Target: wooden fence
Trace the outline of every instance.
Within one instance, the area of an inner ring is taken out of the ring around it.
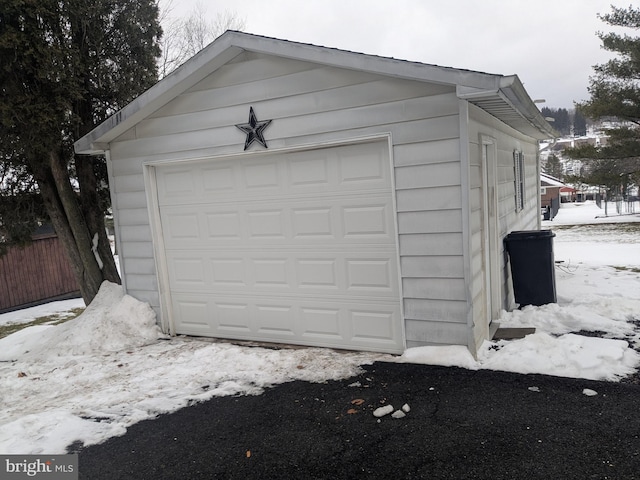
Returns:
[[[20,307],[40,304],[50,300],[62,298],[71,298],[79,296],[79,288],[73,272],[62,246],[57,236],[53,235],[46,235],[34,239],[32,244],[23,248],[11,248],[7,254],[0,257],[0,313],[16,309]]]

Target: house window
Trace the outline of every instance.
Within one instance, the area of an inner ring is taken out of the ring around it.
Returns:
[[[546,195],[546,187],[541,187],[540,190],[541,195]]]
[[[514,161],[515,193],[516,213],[524,209],[524,178],[525,174],[524,169],[524,154],[519,151],[514,151]]]

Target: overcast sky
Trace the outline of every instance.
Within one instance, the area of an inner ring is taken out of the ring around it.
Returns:
[[[613,30],[596,15],[609,12],[611,3],[626,8],[631,0],[338,0],[200,0],[211,19],[225,10],[232,12],[245,21],[245,32],[347,50],[439,65],[505,75],[518,74],[532,99],[546,99],[546,103],[538,106],[573,108],[574,101],[588,100],[587,86],[593,65],[604,62],[613,56],[603,50],[596,32]],[[173,16],[187,16],[199,0],[174,0]],[[636,35],[635,31],[627,29],[628,34]]]

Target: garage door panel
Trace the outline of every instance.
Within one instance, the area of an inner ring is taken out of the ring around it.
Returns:
[[[163,221],[164,230],[166,238],[173,242],[180,244],[185,241],[194,242],[198,242],[202,239],[200,225],[197,213],[185,213],[183,209],[182,211],[166,212]]]
[[[241,256],[236,257],[211,258],[210,262],[211,270],[211,287],[218,288],[230,288],[235,289],[248,287],[245,265],[245,259]]]
[[[297,336],[296,306],[287,304],[273,304],[261,303],[254,306],[256,314],[259,319],[257,331],[258,335],[263,336],[274,336],[280,339],[292,339]]]
[[[275,156],[267,156],[249,160],[194,161],[183,164],[163,166],[157,180],[158,198],[161,206],[197,203],[202,202],[203,194],[208,194],[211,201],[241,202],[257,197],[271,197],[275,199],[291,195],[319,195],[329,197],[334,194],[372,191],[391,192],[391,185],[388,152],[362,145],[356,147],[342,147]]]
[[[394,332],[394,323],[397,319],[394,311],[366,310],[350,310],[351,322],[353,326],[353,333],[352,340],[366,343],[371,342],[384,342],[393,338]]]
[[[295,263],[297,282],[298,287],[302,290],[312,290],[314,289],[327,291],[338,291],[341,286],[339,281],[338,260],[331,255],[326,258],[311,257],[295,259]]]
[[[378,259],[372,258],[350,258],[345,260],[347,272],[347,282],[348,290],[352,291],[356,290],[361,292],[370,291],[374,291],[394,293],[393,286],[397,282],[392,276],[392,272],[395,273],[391,264],[391,260],[387,258]]]
[[[241,219],[240,212],[236,211],[230,211],[225,208],[220,211],[205,211],[203,214],[203,219],[206,223],[206,245],[210,245],[212,241],[233,241],[235,243],[244,236]],[[196,241],[201,239],[197,238]]]
[[[326,207],[308,206],[310,207],[293,208],[291,214],[291,234],[294,239],[311,238],[315,238],[322,237],[324,240],[337,238],[333,219],[335,215],[330,207]]]
[[[156,171],[160,220],[162,231],[172,314],[176,333],[394,352],[403,351],[400,291],[391,169],[386,141],[289,153],[160,166]]]
[[[223,254],[218,251],[195,252],[187,250],[167,253],[171,291],[186,293],[212,291],[226,292],[247,288],[256,294],[267,294],[278,292],[285,294],[309,294],[342,296],[346,299],[352,296],[395,297],[399,295],[397,264],[389,252],[361,252],[357,253],[292,251],[228,251]]]
[[[247,234],[248,236],[247,240],[261,244],[264,239],[272,239],[283,240],[288,237],[284,217],[288,213],[279,208],[273,209],[263,209],[247,210],[245,215],[247,219],[248,230]]]
[[[391,240],[392,231],[392,214],[389,204],[373,203],[366,203],[362,205],[342,206],[343,230],[345,239],[351,238],[355,240],[364,241],[363,236],[371,237],[378,236]]]
[[[346,325],[340,308],[320,308],[316,306],[311,307],[307,306],[300,307],[301,336],[311,341],[315,339],[326,341],[340,342],[345,335],[344,330]]]
[[[205,289],[208,282],[205,278],[205,267],[201,257],[183,257],[175,258],[171,264],[170,274],[174,280],[174,285],[176,286],[181,285],[187,289],[200,287]]]
[[[262,195],[270,191],[281,191],[285,186],[286,180],[281,173],[279,166],[282,163],[276,158],[263,159],[251,161],[247,161],[240,164],[241,176],[243,182],[241,186],[247,193],[251,192]]]
[[[341,161],[339,162],[340,180],[343,186],[350,189],[355,188],[355,184],[359,184],[364,187],[370,187],[374,185],[386,185],[389,174],[388,162],[385,155],[378,151],[359,151],[361,149],[351,148],[342,152]]]
[[[163,207],[162,219],[166,248],[171,249],[187,245],[194,248],[234,245],[261,246],[273,244],[297,246],[306,244],[315,245],[337,244],[385,244],[395,249],[395,226],[392,205],[383,195],[343,199],[338,197],[326,199],[322,203],[317,200],[297,199],[286,202],[271,202],[265,207],[237,204],[232,211],[229,205],[189,205],[189,213],[185,213],[185,206]]]
[[[288,290],[295,289],[295,280],[289,270],[290,262],[287,256],[271,258],[266,257],[258,258],[253,258],[249,260],[249,274],[252,279],[252,286],[258,289],[273,289]]]
[[[252,334],[254,329],[250,326],[252,315],[250,311],[251,306],[242,300],[232,299],[215,301],[209,295],[188,294],[174,295],[172,304],[177,321],[175,326],[181,333],[196,335],[216,335],[220,332],[225,332],[229,334]]]
[[[287,342],[338,348],[373,348],[383,351],[397,351],[397,346],[402,340],[399,327],[400,313],[398,305],[381,302],[365,303],[354,301],[343,303],[329,301],[318,306],[316,298],[299,298],[286,303],[273,299],[244,299],[233,296],[221,296],[213,300],[202,295],[201,300],[192,294],[174,298],[174,308],[185,315],[177,322],[176,327],[182,334],[201,335],[213,335],[224,338],[240,338],[246,340]]]
[[[213,333],[213,329],[211,323],[211,312],[208,299],[204,298],[175,298],[173,304],[174,313],[180,320],[180,327],[191,334],[200,335],[205,335]]]
[[[164,171],[157,181],[157,186],[162,198],[168,203],[173,203],[181,201],[188,201],[194,197],[194,193],[197,187],[198,183],[195,175],[193,169],[184,166],[173,167]]]
[[[328,188],[331,183],[330,174],[330,169],[328,159],[320,152],[313,156],[309,155],[301,158],[293,158],[288,162],[290,183],[292,191],[301,190],[307,190],[312,186],[324,189]]]
[[[211,195],[227,195],[237,190],[238,180],[236,171],[232,164],[227,163],[220,166],[211,166],[195,170],[200,175],[199,178],[203,188],[204,193]]]
[[[224,332],[231,334],[244,334],[251,333],[250,322],[250,310],[249,305],[240,303],[213,302],[211,309],[214,313],[213,317],[217,323],[217,331]]]

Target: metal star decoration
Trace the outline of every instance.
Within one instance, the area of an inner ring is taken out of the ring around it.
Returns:
[[[256,116],[252,107],[250,106],[249,119],[248,123],[242,124],[235,125],[247,135],[244,148],[245,152],[255,140],[266,148],[268,148],[263,132],[272,121],[273,120],[258,121]]]

